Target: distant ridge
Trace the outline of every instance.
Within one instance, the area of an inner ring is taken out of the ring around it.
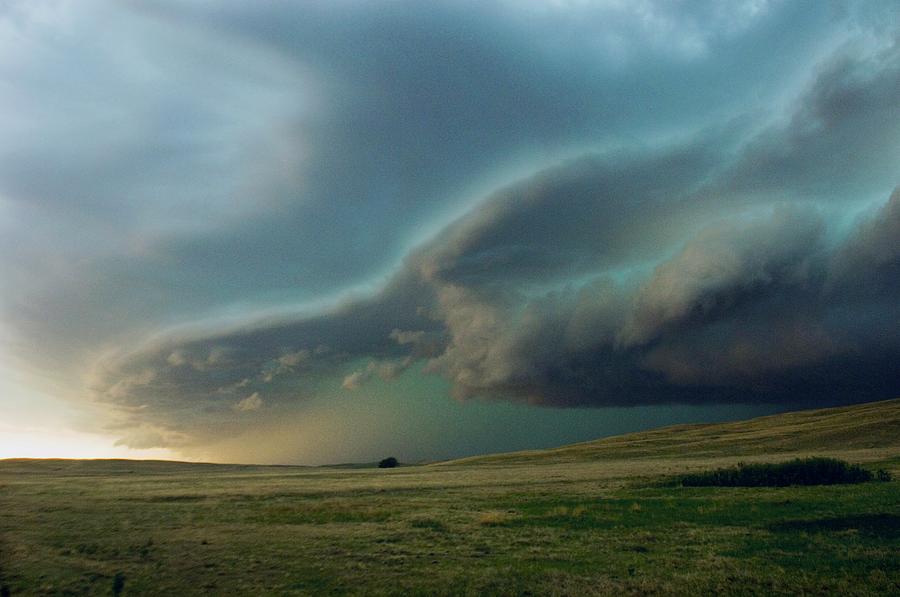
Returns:
[[[432,463],[426,466],[544,464],[610,459],[655,458],[691,458],[749,456],[784,453],[829,454],[868,450],[883,451],[900,458],[900,398],[849,406],[797,411],[729,423],[677,425],[547,449],[492,454]],[[168,474],[182,470],[227,474],[290,468],[309,470],[326,468],[349,469],[373,469],[378,463],[350,463],[320,466],[288,465],[228,464],[154,460],[34,458],[0,459],[1,471],[70,476],[119,474]]]
[[[59,476],[82,476],[120,474],[164,475],[187,470],[198,473],[208,472],[225,473],[234,473],[277,468],[310,468],[293,465],[220,464],[216,463],[149,459],[145,460],[113,458],[83,459],[49,458],[9,458],[0,460],[0,468],[5,473],[17,472],[40,475],[45,474]]]
[[[677,425],[542,450],[523,451],[471,457],[437,463],[433,466],[545,463],[624,458],[723,457],[767,453],[820,453],[878,449],[900,449],[900,398],[850,406],[798,411],[727,423]]]

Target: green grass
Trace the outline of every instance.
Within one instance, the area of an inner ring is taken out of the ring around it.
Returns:
[[[783,418],[766,418],[774,445],[803,445],[793,452],[764,449],[764,424],[748,422],[755,439],[743,454],[728,438],[729,426],[703,427],[714,447],[696,442],[694,452],[675,450],[681,431],[653,432],[658,451],[636,447],[648,434],[615,439],[624,449],[617,455],[581,445],[547,453],[382,470],[244,466],[122,461],[0,461],[0,584],[17,594],[72,594],[111,595],[118,575],[122,595],[161,594],[571,595],[798,594],[882,595],[900,592],[900,485],[897,481],[848,485],[773,487],[682,487],[663,484],[668,478],[750,461],[783,461],[790,457],[825,453],[876,470],[900,471],[900,451],[886,435],[877,445],[861,446],[862,440],[816,446],[786,437]],[[886,427],[895,424],[896,401],[880,403]],[[835,431],[834,417],[815,416],[824,425]],[[841,418],[853,420],[852,411],[840,410]],[[879,405],[862,405],[867,414]],[[813,429],[804,423],[798,433]]]

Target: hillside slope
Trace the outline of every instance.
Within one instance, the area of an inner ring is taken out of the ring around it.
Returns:
[[[458,465],[570,462],[599,459],[705,457],[751,455],[763,453],[792,453],[863,450],[900,448],[900,398],[885,401],[842,407],[800,411],[762,417],[733,423],[679,425],[543,450],[525,451],[473,457],[439,463],[434,466]]]

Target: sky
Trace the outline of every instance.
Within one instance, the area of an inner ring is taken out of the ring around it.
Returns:
[[[0,5],[0,457],[118,457],[310,464],[377,460],[390,454],[409,462],[562,444],[675,423],[722,421],[796,409],[900,397],[900,10],[894,0],[813,2],[598,0],[239,2],[231,0],[7,0]]]

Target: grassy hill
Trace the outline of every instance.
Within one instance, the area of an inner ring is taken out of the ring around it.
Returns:
[[[526,464],[573,462],[588,460],[634,458],[686,458],[766,455],[796,453],[826,453],[864,451],[879,451],[900,448],[900,398],[851,406],[800,411],[723,424],[680,425],[575,444],[547,450],[524,451],[473,457],[445,462],[438,465]]]
[[[191,595],[218,594],[336,595],[785,595],[808,594],[873,595],[900,594],[900,399],[850,407],[798,412],[729,424],[677,426],[541,451],[512,453],[395,469],[224,465],[151,461],[0,460],[0,593],[15,595],[110,595]],[[805,453],[843,458],[870,470],[889,469],[896,480],[848,485],[772,487],[687,487],[672,483],[673,475],[708,470],[740,461],[785,460]]]

